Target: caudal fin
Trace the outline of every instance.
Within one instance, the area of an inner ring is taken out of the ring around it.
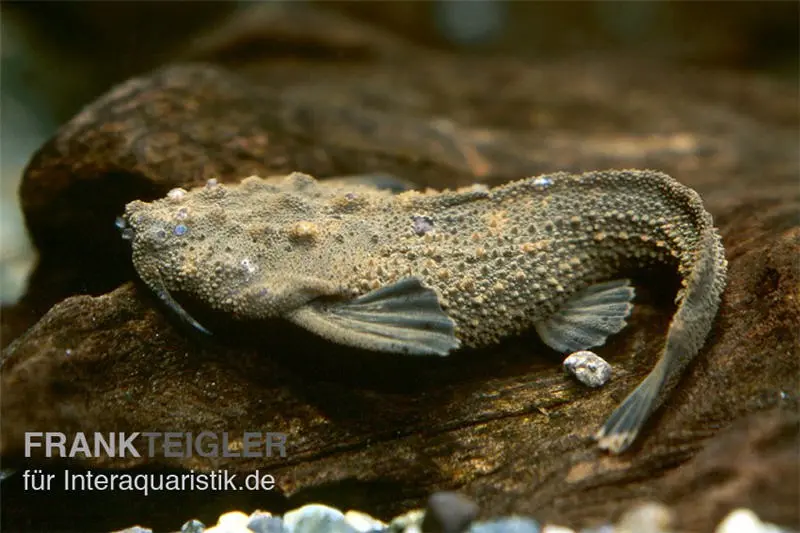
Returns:
[[[656,368],[639,385],[615,410],[595,436],[599,447],[615,453],[620,453],[629,447],[634,441],[644,423],[654,408],[658,395],[662,388],[666,377],[662,365],[657,364]]]
[[[651,414],[659,406],[676,383],[683,370],[702,347],[711,329],[725,284],[727,264],[719,235],[710,225],[705,231],[694,261],[676,313],[670,325],[663,354],[652,371],[640,384],[613,412],[595,436],[599,447],[620,454],[630,446]]]

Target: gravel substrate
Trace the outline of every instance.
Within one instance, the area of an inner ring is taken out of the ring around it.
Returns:
[[[359,511],[350,510],[346,512],[321,504],[310,504],[288,512],[281,517],[262,511],[256,511],[249,515],[240,511],[232,511],[221,515],[215,525],[206,526],[197,520],[188,520],[176,533],[430,533],[680,533],[671,527],[673,520],[671,511],[659,503],[645,503],[630,510],[621,517],[617,524],[608,524],[578,531],[554,524],[541,524],[532,518],[517,516],[503,517],[485,521],[474,521],[479,510],[477,505],[462,495],[451,492],[438,492],[430,497],[426,508],[413,510],[392,519],[388,524]],[[733,511],[719,524],[714,533],[798,533],[762,521],[749,509],[738,509]],[[111,533],[154,533],[149,529],[138,525]]]

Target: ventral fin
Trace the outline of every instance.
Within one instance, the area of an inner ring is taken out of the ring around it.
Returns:
[[[536,324],[535,329],[543,341],[554,350],[564,353],[568,353],[593,347],[603,345],[609,336],[622,330],[633,307],[635,292],[628,278],[593,285],[579,292],[568,301],[552,316]]]
[[[336,301],[314,300],[290,313],[287,317],[295,323],[331,341],[369,350],[420,355],[434,354],[445,355],[450,351],[459,347],[460,343],[454,334],[454,323],[444,312],[434,291],[423,286],[419,279],[411,277],[375,290],[355,299],[347,301]]]

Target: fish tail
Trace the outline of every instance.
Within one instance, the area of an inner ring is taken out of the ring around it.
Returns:
[[[720,236],[712,226],[708,215],[709,222],[704,231],[689,275],[680,297],[680,302],[670,325],[663,353],[652,371],[626,399],[613,412],[595,436],[600,448],[616,453],[621,453],[631,445],[647,419],[661,404],[674,387],[685,368],[702,347],[711,329],[725,285],[727,264]]]

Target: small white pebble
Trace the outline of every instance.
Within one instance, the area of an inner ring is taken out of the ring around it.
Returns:
[[[618,533],[664,533],[671,532],[672,518],[672,514],[670,510],[662,504],[654,502],[647,502],[639,505],[625,512],[620,519],[617,527],[615,531]]]
[[[733,511],[719,524],[714,533],[789,533],[779,527],[774,525],[762,522],[754,512],[745,508],[741,508]]]
[[[241,511],[233,511],[224,514],[219,517],[217,524],[205,530],[205,533],[253,533],[246,527],[250,517]]]
[[[389,527],[391,531],[401,531],[404,533],[421,533],[421,526],[425,513],[424,509],[415,509],[408,512],[393,519],[390,523]]]
[[[581,529],[579,533],[616,533],[613,525],[609,524],[605,524],[596,527],[588,528]]]
[[[736,509],[729,514],[719,525],[716,530],[716,533],[755,533],[761,531],[760,525],[760,521],[755,513],[747,509]]]
[[[344,517],[344,521],[360,533],[364,533],[375,530],[384,530],[388,525],[364,513],[358,511],[350,510],[345,513]]]
[[[191,519],[183,524],[180,530],[180,533],[205,533],[206,529],[205,525],[197,519]]]
[[[590,351],[582,350],[571,354],[564,360],[563,364],[564,368],[581,382],[586,385],[592,387],[599,387],[604,385],[609,381],[612,372],[610,364],[596,354]]]
[[[575,531],[569,528],[563,526],[553,525],[548,524],[543,527],[542,533],[575,533]]]
[[[247,525],[248,530],[260,533],[269,532],[282,531],[282,518],[273,516],[271,513],[265,511],[255,510],[249,517]]]
[[[344,516],[339,510],[322,504],[308,504],[301,507],[285,513],[283,517],[284,528],[289,531],[294,531],[298,523],[302,520],[320,520],[327,519],[332,521],[343,520]]]

